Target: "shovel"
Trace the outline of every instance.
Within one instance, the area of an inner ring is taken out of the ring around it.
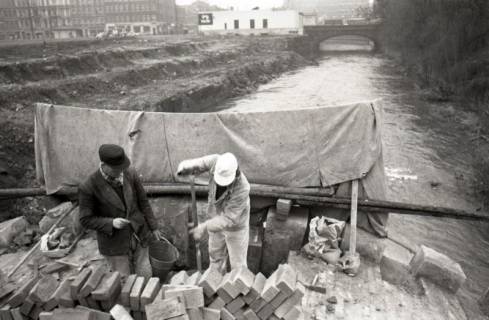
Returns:
[[[195,182],[195,178],[192,174],[190,184],[191,194],[192,206],[191,211],[192,209],[192,216],[193,226],[195,229],[198,225],[197,205],[196,202]],[[196,259],[197,267],[198,271],[202,271],[202,264],[200,246],[199,240],[195,242],[196,254]]]

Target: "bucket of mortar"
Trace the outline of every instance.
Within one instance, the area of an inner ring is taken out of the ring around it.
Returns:
[[[162,241],[155,240],[150,242],[148,250],[149,252],[149,258],[152,270],[153,276],[158,277],[163,282],[165,281],[168,274],[179,257],[179,253],[176,247],[172,244],[166,239],[164,237]]]

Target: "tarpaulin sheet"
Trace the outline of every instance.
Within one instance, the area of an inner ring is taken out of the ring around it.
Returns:
[[[64,186],[75,186],[98,167],[98,147],[104,143],[115,143],[124,147],[134,166],[142,176],[143,182],[176,182],[175,170],[180,161],[213,153],[233,152],[239,160],[241,168],[252,182],[275,185],[300,187],[315,186],[325,186],[365,177],[382,155],[380,131],[381,110],[374,102],[340,106],[281,111],[240,113],[165,113],[134,111],[122,111],[76,108],[43,104],[37,104],[35,125],[36,165],[38,177],[45,185],[48,193],[52,193]],[[384,181],[383,168],[374,178]],[[370,193],[376,199],[384,197],[375,190]]]

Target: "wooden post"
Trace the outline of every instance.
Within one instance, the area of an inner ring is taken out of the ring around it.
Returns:
[[[351,202],[350,231],[350,246],[349,250],[352,255],[355,255],[356,251],[357,229],[356,231],[357,225],[357,214],[358,192],[358,180],[352,180]]]

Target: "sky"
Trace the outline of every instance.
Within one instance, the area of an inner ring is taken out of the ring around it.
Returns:
[[[212,5],[216,5],[223,8],[228,8],[232,6],[236,9],[241,10],[249,10],[257,6],[263,9],[282,6],[284,1],[282,0],[203,0]],[[190,4],[196,0],[176,0],[177,5],[186,5]]]

